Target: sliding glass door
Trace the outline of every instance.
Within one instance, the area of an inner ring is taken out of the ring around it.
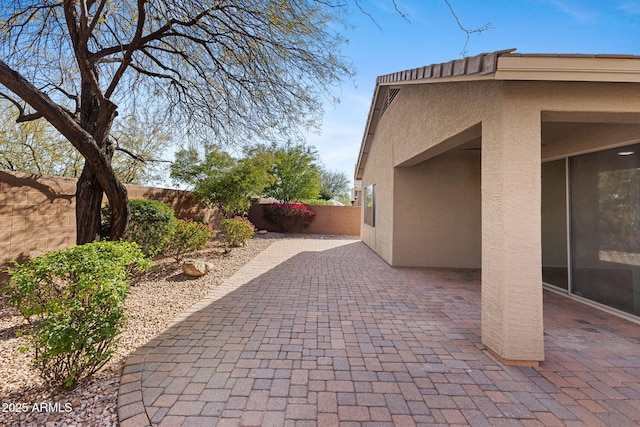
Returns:
[[[566,159],[542,163],[542,213],[541,217],[542,223],[542,272],[543,282],[565,290],[569,288],[567,240],[567,188]]]
[[[640,315],[640,144],[577,156],[569,159],[570,173],[571,274],[572,282],[571,291],[577,295],[629,313]]]

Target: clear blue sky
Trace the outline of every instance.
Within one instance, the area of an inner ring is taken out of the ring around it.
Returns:
[[[358,73],[354,82],[344,82],[338,93],[342,102],[335,107],[327,105],[320,135],[307,134],[307,142],[317,148],[324,163],[329,169],[343,171],[352,179],[377,76],[389,73],[460,58],[466,41],[466,35],[458,27],[444,0],[396,0],[399,9],[407,14],[408,22],[395,12],[392,0],[362,0],[362,5],[375,19],[379,27],[366,16],[355,11],[350,18],[353,30],[343,32],[350,42],[344,47],[343,54],[350,59]],[[467,46],[467,56],[515,47],[519,53],[581,53],[640,54],[640,0],[450,0],[463,25],[468,28],[478,28],[490,21],[492,29],[479,35],[473,35]]]

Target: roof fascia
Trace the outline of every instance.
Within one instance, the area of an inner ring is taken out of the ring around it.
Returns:
[[[625,82],[636,83],[640,82],[640,58],[628,56],[548,55],[507,55],[500,57],[495,74],[496,80],[514,80],[567,81],[614,82]]]
[[[367,120],[359,154],[358,160],[356,165],[354,179],[359,181],[362,177],[362,175],[373,137],[374,132],[382,113],[383,104],[388,92],[389,87],[386,85],[381,85],[377,82],[374,92]]]

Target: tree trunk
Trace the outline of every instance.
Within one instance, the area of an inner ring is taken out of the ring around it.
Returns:
[[[103,190],[109,200],[113,218],[109,235],[112,240],[118,240],[127,229],[130,212],[126,188],[119,182],[111,166],[112,147],[107,137],[118,106],[103,98],[101,105],[88,86],[83,83],[82,119],[80,124],[74,116],[55,103],[45,94],[0,60],[0,82],[10,90],[17,94],[30,105],[69,140],[85,159],[85,168],[76,188],[77,244],[92,242],[100,235],[100,212]]]
[[[124,185],[116,178],[107,180],[107,187],[103,187],[106,193],[109,197],[109,203],[111,211],[112,220],[109,232],[109,236],[110,240],[119,240],[124,234],[128,227],[130,215],[130,208],[129,204],[128,193]]]
[[[108,234],[110,240],[117,240],[123,236],[128,226],[130,210],[126,188],[119,181],[115,175],[111,166],[114,149],[109,137],[109,133],[114,119],[117,113],[115,104],[105,101],[100,103],[90,84],[83,80],[81,103],[81,125],[93,138],[99,148],[99,152],[92,152],[89,156],[85,156],[85,165],[76,189],[76,224],[77,244],[88,243],[99,239],[101,232],[101,211],[103,196],[106,192],[111,212],[111,222]],[[103,168],[96,168],[91,165],[102,163]]]
[[[76,244],[80,245],[99,240],[101,228],[101,209],[104,191],[97,179],[85,163],[84,169],[77,183],[76,192]]]
[[[79,245],[92,242],[100,238],[101,230],[101,210],[104,192],[111,196],[109,202],[112,220],[108,234],[110,240],[118,240],[123,236],[128,226],[130,211],[127,190],[118,180],[109,179],[107,189],[103,188],[98,178],[91,170],[87,162],[78,181],[76,189],[76,243]]]
[[[109,141],[104,141],[99,154],[100,159],[86,158],[84,169],[78,181],[76,189],[76,244],[83,244],[99,240],[101,232],[101,211],[103,196],[106,192],[111,212],[111,224],[107,234],[110,240],[119,240],[126,231],[129,222],[130,210],[127,189],[118,180],[110,166],[113,152]],[[90,165],[96,161],[106,162],[109,169],[96,174]]]

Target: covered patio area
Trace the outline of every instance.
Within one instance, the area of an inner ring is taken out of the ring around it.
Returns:
[[[505,366],[494,358],[480,339],[480,272],[391,267],[359,240],[325,237],[319,238],[287,238],[278,240],[155,339],[130,356],[122,374],[118,407],[121,427],[156,425],[258,426],[449,425],[603,425],[630,426],[640,424],[640,337],[638,325],[548,291],[544,292],[544,325],[545,359],[538,367]]]

